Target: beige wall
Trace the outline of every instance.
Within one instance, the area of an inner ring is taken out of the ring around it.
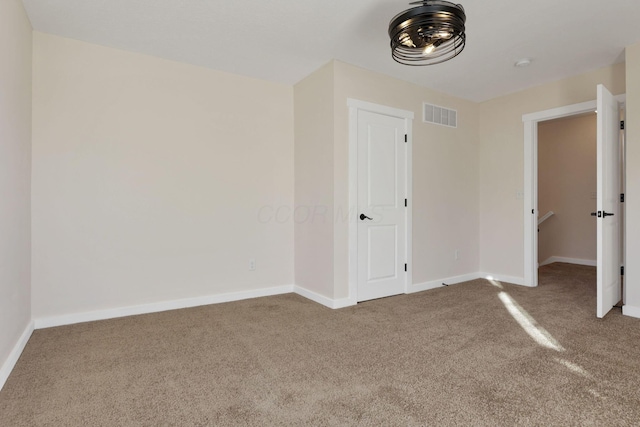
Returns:
[[[640,258],[640,210],[640,43],[626,48],[626,81],[627,89],[626,112],[626,140],[627,144],[626,157],[626,237],[626,266],[625,270],[626,298],[626,304],[633,308],[633,315],[640,318],[640,270],[637,265]]]
[[[596,210],[596,189],[597,183],[596,154],[596,113],[586,115],[542,122],[538,125],[538,207],[541,217],[550,210],[556,214],[539,226],[538,241],[538,259],[541,264],[550,257],[562,257],[595,262],[597,245],[596,236],[597,226],[596,219],[589,214]]]
[[[333,205],[333,132],[334,112],[333,87],[334,81],[333,64],[329,63],[294,86],[295,134],[295,214],[293,218],[295,225],[295,285],[328,298],[333,298],[334,292],[333,261]]]
[[[334,60],[335,80],[335,92],[334,197],[336,211],[348,212],[348,116],[347,99],[351,98],[414,112],[413,133],[413,199],[410,203],[413,216],[413,283],[417,284],[477,272],[479,267],[478,156],[478,104],[449,96],[406,82]],[[346,298],[348,294],[348,221],[336,221],[334,232],[334,268],[335,298]],[[422,122],[422,102],[426,102],[458,110],[459,127],[455,129]],[[454,252],[457,248],[460,252],[460,260],[454,261]]]
[[[522,279],[524,274],[524,246],[523,201],[517,197],[517,192],[523,190],[524,173],[523,126],[522,115],[596,99],[596,85],[602,83],[614,94],[625,93],[625,64],[617,64],[612,66],[501,97],[480,104],[479,134],[480,138],[479,166],[480,170],[480,267],[482,271],[504,276]]]
[[[33,302],[34,318],[255,289],[293,284],[293,224],[270,216],[276,206],[293,206],[293,88],[48,35],[34,33],[33,130]],[[248,271],[249,258],[256,258],[257,271]]]
[[[515,197],[523,183],[522,114],[594,99],[596,83],[604,83],[615,95],[625,91],[625,64],[620,64],[489,101],[478,105],[334,60],[293,88],[37,33],[34,40],[33,149],[33,310],[36,317],[78,312],[298,283],[324,296],[338,299],[348,297],[348,224],[343,215],[348,209],[348,97],[414,111],[413,280],[415,284],[481,271],[515,277],[523,277],[523,201]],[[21,110],[17,140],[28,140],[28,99],[20,95],[29,91],[28,73],[2,68],[10,93],[20,92],[11,99],[12,112]],[[8,44],[17,37],[4,37],[3,52],[20,56],[18,63],[28,68],[28,24],[22,11],[15,20],[16,1],[2,4],[9,10],[3,30],[19,32],[25,45],[13,52]],[[459,127],[454,129],[421,123],[421,109],[424,101],[459,110]],[[314,209],[324,222],[297,221],[306,217],[285,217],[299,206]],[[627,70],[635,70],[626,83],[634,86],[638,66],[637,47],[629,48]],[[628,194],[634,193],[632,164],[640,162],[632,148],[629,153]],[[28,189],[28,174],[19,162],[11,162],[23,185]],[[257,271],[248,272],[249,257],[257,260]],[[639,233],[630,220],[627,239]],[[24,145],[11,155],[29,155]],[[28,219],[23,191],[20,208]],[[628,115],[635,114],[632,93]],[[629,255],[640,253],[631,243]],[[454,250],[460,250],[460,260],[454,261]],[[630,119],[630,147],[634,137]],[[30,299],[22,290],[17,298]]]
[[[0,367],[3,366],[31,319],[31,288],[30,267],[31,233],[30,178],[31,168],[31,78],[32,56],[32,29],[21,2],[17,0],[2,0],[0,4],[0,197]]]

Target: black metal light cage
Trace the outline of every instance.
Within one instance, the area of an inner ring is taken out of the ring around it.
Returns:
[[[441,63],[451,59],[461,53],[465,46],[465,28],[466,16],[462,5],[442,0],[426,0],[409,3],[422,5],[407,10],[395,16],[391,21],[388,30],[393,59],[402,64],[409,65],[431,65]]]

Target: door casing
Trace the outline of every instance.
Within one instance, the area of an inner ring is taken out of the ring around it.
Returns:
[[[404,119],[407,138],[406,163],[406,196],[410,203],[406,210],[405,247],[407,270],[405,277],[404,292],[408,293],[409,287],[412,282],[412,165],[412,125],[414,117],[414,112],[348,98],[347,103],[349,110],[349,194],[348,238],[349,304],[353,305],[357,304],[358,280],[358,219],[357,215],[358,209],[358,111],[366,111]]]
[[[583,114],[596,111],[598,101],[594,100],[522,115],[524,126],[524,219],[524,286],[538,287],[538,237],[537,233],[538,203],[538,123],[544,121]],[[618,102],[623,105],[627,96],[623,94],[615,97]],[[625,252],[623,249],[622,257],[624,262]]]

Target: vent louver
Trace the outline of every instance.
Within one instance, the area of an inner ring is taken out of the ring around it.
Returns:
[[[445,126],[450,127],[457,128],[457,111],[455,110],[442,107],[426,103],[423,103],[423,122],[436,124]]]

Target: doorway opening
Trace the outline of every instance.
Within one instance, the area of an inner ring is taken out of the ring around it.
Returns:
[[[596,194],[599,211],[594,212],[597,219],[598,241],[597,253],[598,273],[598,317],[602,317],[619,299],[609,306],[609,300],[615,297],[611,290],[616,289],[621,292],[618,295],[624,300],[624,291],[620,289],[620,263],[624,264],[624,244],[622,238],[624,227],[624,203],[612,208],[612,204],[617,204],[620,195],[612,193],[619,191],[624,192],[624,131],[618,131],[621,116],[623,117],[625,95],[614,97],[600,84],[598,90],[598,100],[571,105],[524,115],[524,224],[524,285],[533,287],[538,285],[538,252],[539,248],[538,235],[538,221],[549,217],[548,211],[543,212],[539,211],[538,176],[538,143],[539,131],[538,126],[541,122],[590,114],[600,109],[598,116],[597,149],[598,189]],[[614,210],[618,215],[612,219],[608,218]],[[603,142],[615,139],[615,144]],[[616,177],[603,179],[604,176]],[[615,228],[609,225],[615,223]],[[613,286],[615,280],[617,285]]]
[[[596,218],[588,215],[597,210],[597,124],[595,112],[538,122],[538,259],[540,267],[558,262],[596,267],[597,263],[597,227]]]

